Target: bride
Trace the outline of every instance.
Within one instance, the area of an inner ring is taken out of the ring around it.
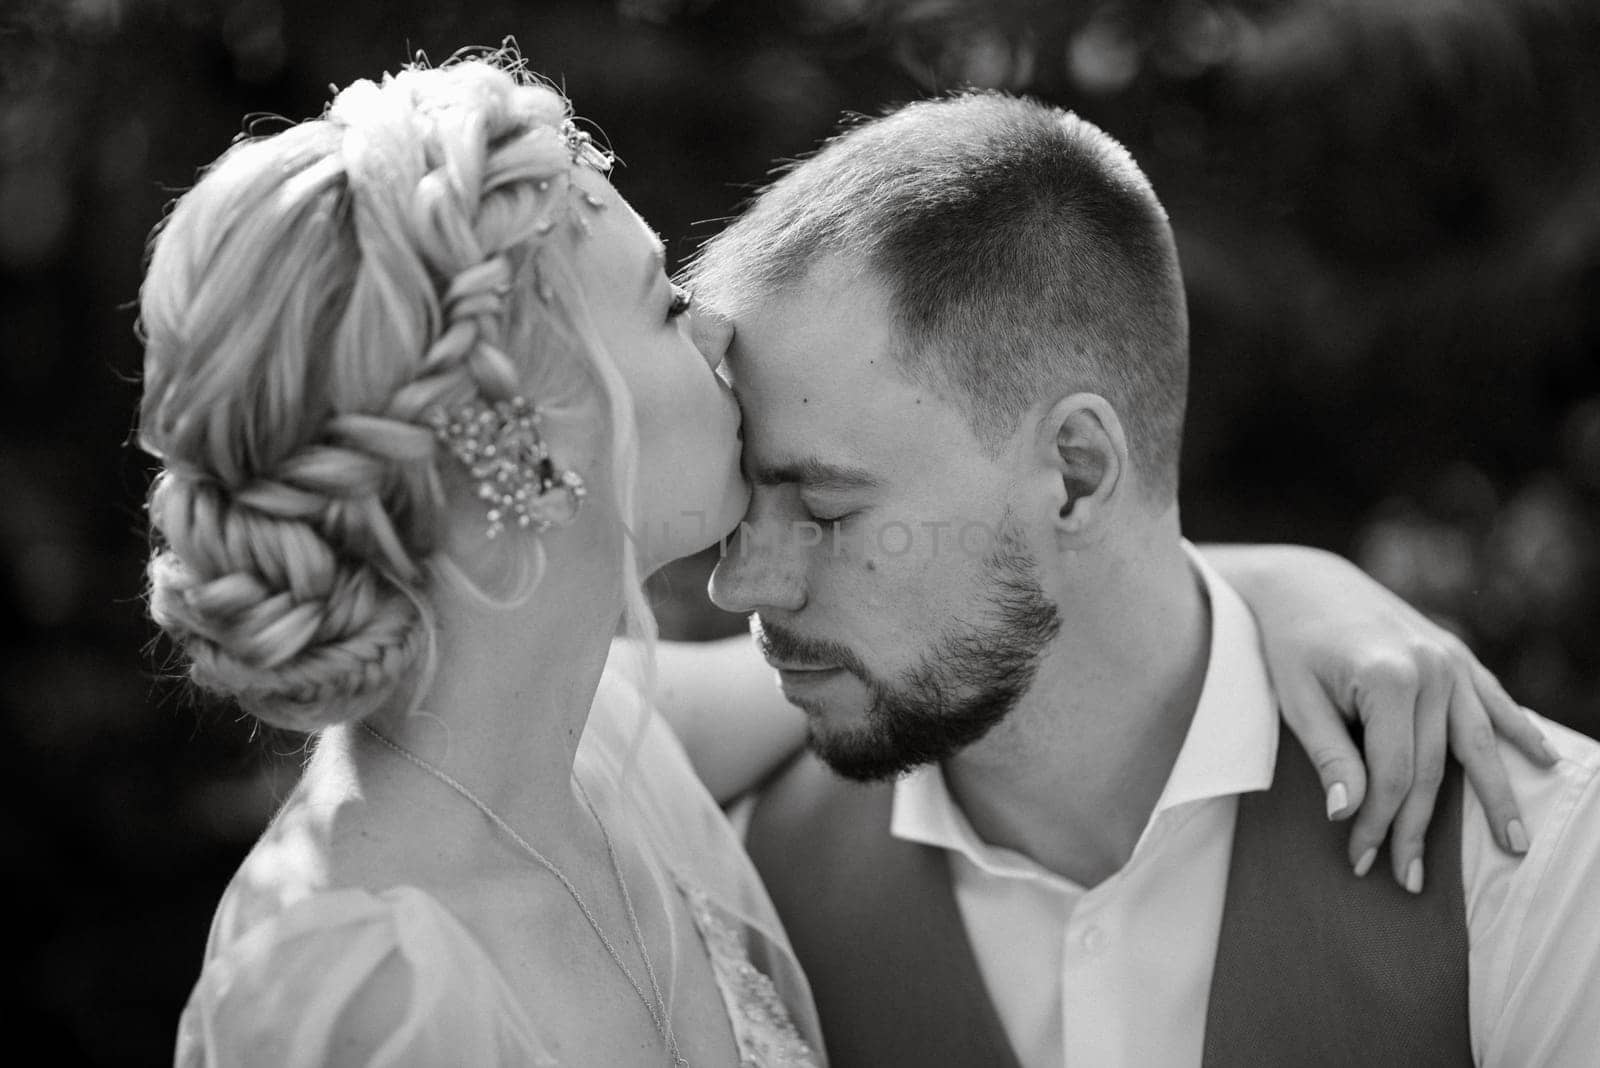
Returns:
[[[620,616],[640,649],[654,644],[640,577],[713,543],[738,523],[749,494],[740,472],[738,408],[715,373],[729,336],[664,275],[661,243],[606,180],[610,158],[572,125],[566,100],[492,56],[355,83],[338,94],[322,118],[231,147],[178,202],[155,237],[140,308],[147,353],[140,440],[162,463],[151,496],[151,614],[184,649],[197,685],[231,697],[264,723],[316,736],[302,779],[226,888],[177,1038],[177,1064],[527,1064],[800,1065],[820,1063],[821,1037],[804,979],[751,865],[676,734],[647,702],[652,669],[606,670]],[[737,741],[739,708],[683,698],[705,679],[678,649],[664,661],[695,762],[723,799],[750,785],[797,744],[793,725],[759,727]],[[1293,659],[1346,677],[1367,624],[1393,608],[1374,590],[1335,639],[1293,650]],[[1300,581],[1290,564],[1273,596]]]

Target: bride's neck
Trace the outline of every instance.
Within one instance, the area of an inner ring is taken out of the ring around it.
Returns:
[[[576,813],[570,779],[577,749],[624,604],[616,555],[595,551],[593,546],[565,544],[560,537],[550,539],[550,560],[538,585],[525,604],[509,609],[488,609],[446,582],[436,583],[433,598],[437,619],[437,660],[434,677],[416,712],[408,717],[401,708],[370,721],[386,737],[449,774],[509,822],[532,833],[545,823],[557,827]],[[355,774],[394,774],[397,757],[358,729],[348,727],[339,745]]]

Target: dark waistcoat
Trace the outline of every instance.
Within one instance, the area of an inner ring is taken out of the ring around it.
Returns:
[[[1367,879],[1354,878],[1345,855],[1346,826],[1325,820],[1318,776],[1283,730],[1273,785],[1266,791],[1241,795],[1206,1023],[1203,1068],[1239,1066],[1469,1066],[1467,940],[1460,860],[1462,774],[1454,764],[1446,777],[1425,850],[1426,891],[1416,898],[1396,886],[1381,855]],[[955,900],[946,852],[891,836],[892,784],[849,784],[806,755],[765,790],[753,815],[747,843],[813,988],[832,1068],[1016,1068],[1017,1060],[986,989]]]

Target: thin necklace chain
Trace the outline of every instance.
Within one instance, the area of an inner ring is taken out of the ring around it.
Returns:
[[[460,782],[363,721],[361,727],[386,747],[459,794],[476,808],[522,850],[558,880],[576,904],[616,965],[646,1008],[671,1057],[674,1068],[688,1068],[688,1062],[682,1055],[674,1033],[670,1016],[655,973],[611,836],[581,781],[575,774],[573,780],[585,805],[599,828],[655,1001],[651,1002],[573,883],[555,864],[523,837],[504,819]]]

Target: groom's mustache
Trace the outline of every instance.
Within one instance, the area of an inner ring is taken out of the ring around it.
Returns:
[[[872,674],[847,646],[825,640],[805,638],[753,615],[751,631],[765,659],[788,668],[812,668],[817,669],[840,668],[850,672],[865,682],[872,680]]]

